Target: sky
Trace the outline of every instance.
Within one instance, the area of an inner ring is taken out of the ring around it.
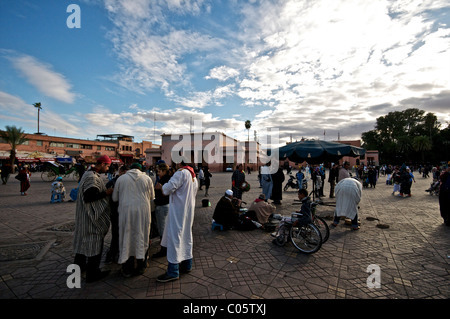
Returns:
[[[218,131],[240,140],[260,140],[277,133],[279,143],[303,138],[333,140],[352,140],[361,138],[361,133],[374,129],[377,117],[414,107],[434,113],[445,128],[450,120],[450,2],[446,0],[250,0],[96,0],[89,1],[43,0],[0,0],[0,129],[10,124],[20,127],[27,133],[37,133],[37,110],[32,104],[41,102],[39,131],[52,136],[95,139],[97,135],[110,134],[132,135],[137,143],[144,140],[160,144],[162,134],[187,133],[194,127],[207,132]],[[251,130],[245,130],[245,120],[251,120]]]

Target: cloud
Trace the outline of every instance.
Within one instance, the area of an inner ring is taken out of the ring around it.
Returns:
[[[61,73],[54,71],[51,65],[39,61],[34,57],[27,55],[21,55],[17,56],[11,56],[7,57],[12,61],[14,67],[24,76],[27,81],[39,90],[39,91],[47,96],[63,102],[71,104],[75,101],[75,94],[71,92],[72,86]]]
[[[239,75],[239,71],[233,68],[222,65],[218,67],[211,69],[209,75],[204,78],[209,79],[216,79],[222,82],[228,80],[228,79],[237,77]]]
[[[347,139],[360,137],[361,131],[372,129],[377,117],[387,112],[420,102],[431,110],[437,110],[442,114],[447,101],[444,89],[450,86],[448,55],[450,48],[450,27],[444,22],[450,7],[446,0],[350,1],[237,1],[221,3],[221,8],[226,7],[228,26],[222,23],[225,19],[216,12],[216,2],[179,0],[165,1],[118,1],[106,0],[105,4],[115,28],[108,35],[122,64],[117,79],[123,86],[144,94],[153,90],[161,90],[167,99],[175,104],[171,111],[181,115],[180,107],[198,110],[207,106],[222,106],[228,97],[241,101],[240,108],[254,108],[254,130],[277,127],[286,138],[295,131],[298,135],[321,138],[324,130]],[[217,121],[226,128],[233,124]],[[225,85],[214,87],[214,80]],[[183,125],[175,121],[170,121],[171,125]]]
[[[23,128],[29,133],[36,132],[37,126],[37,113],[34,117],[36,110],[33,105],[26,103],[22,98],[15,96],[3,91],[0,91],[0,107],[1,113],[0,118],[5,119],[14,123],[24,123],[26,127]],[[44,106],[41,112],[40,121],[40,132],[45,132],[49,134],[56,131],[73,135],[78,135],[82,132],[81,123],[76,123],[73,118],[68,118],[59,112],[52,111],[50,107]],[[29,115],[24,117],[24,114]]]

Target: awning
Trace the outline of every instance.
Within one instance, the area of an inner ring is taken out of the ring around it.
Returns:
[[[32,158],[16,157],[17,161],[22,162],[30,163],[34,162],[38,162],[38,159]]]
[[[46,162],[53,161],[54,163],[55,159],[55,158],[51,158],[43,157],[37,159],[42,162]]]
[[[121,157],[133,157],[133,154],[120,154]]]
[[[58,157],[57,156],[56,161],[63,164],[72,164],[73,162],[72,157]]]

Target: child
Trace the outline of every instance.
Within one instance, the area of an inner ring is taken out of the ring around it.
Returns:
[[[393,181],[394,187],[393,185],[393,190],[392,195],[395,195],[396,192],[400,192],[400,182],[401,180],[399,171],[398,167],[395,167],[394,174],[393,172],[391,180]]]
[[[65,196],[65,188],[62,182],[62,177],[60,176],[58,176],[55,181],[51,184],[52,188],[51,189],[52,194],[52,198],[57,194],[61,194],[61,201],[63,201]]]

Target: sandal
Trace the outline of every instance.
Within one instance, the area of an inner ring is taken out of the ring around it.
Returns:
[[[360,226],[352,226],[352,228],[350,229],[355,230],[359,230],[360,228]]]

